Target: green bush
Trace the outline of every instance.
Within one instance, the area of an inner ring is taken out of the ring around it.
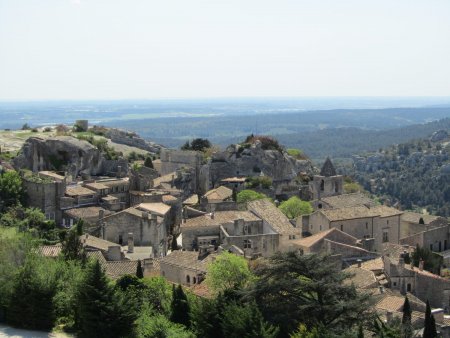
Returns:
[[[267,197],[265,194],[259,193],[255,191],[247,189],[246,189],[244,190],[243,190],[237,194],[237,202],[240,203],[246,203],[255,200],[267,198]]]

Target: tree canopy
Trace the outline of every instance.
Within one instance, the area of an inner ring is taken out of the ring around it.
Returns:
[[[285,201],[284,201],[279,205],[279,209],[289,218],[292,219],[296,218],[301,215],[310,214],[314,211],[310,203],[306,201],[302,201],[301,199],[296,196],[294,196]]]
[[[3,200],[4,207],[8,207],[16,205],[23,200],[24,194],[22,187],[22,180],[19,174],[15,171],[7,171],[0,175],[0,200]]]
[[[262,193],[259,193],[253,190],[246,189],[241,191],[237,194],[237,202],[240,203],[246,203],[255,200],[267,198],[267,196]]]

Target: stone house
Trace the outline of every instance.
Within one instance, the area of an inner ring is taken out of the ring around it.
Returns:
[[[428,248],[432,251],[439,252],[447,251],[450,247],[450,228],[448,224],[434,227],[432,226],[425,226],[426,230],[420,232],[404,238],[400,238],[400,244],[412,246],[414,247],[418,245],[421,247],[425,247]]]
[[[375,253],[371,252],[364,248],[362,243],[356,238],[336,228],[332,228],[315,234],[311,236],[298,239],[292,241],[293,246],[299,249],[305,254],[315,254],[324,253],[332,255],[340,255],[342,260],[348,263],[360,259],[365,261],[380,256]]]
[[[93,228],[97,228],[99,221],[103,218],[112,214],[112,212],[101,207],[97,206],[87,206],[89,207],[84,207],[69,209],[63,211],[63,216],[61,224],[66,227],[70,228],[80,219],[84,221],[84,225],[86,229]]]
[[[261,220],[252,213],[247,211],[219,211],[212,213],[203,215],[187,219],[180,224],[180,231],[182,235],[182,247],[186,250],[198,250],[200,246],[209,245],[218,246],[221,244],[220,240],[221,232],[220,227],[227,224],[232,225],[238,220],[242,220],[247,227],[257,222]]]
[[[402,214],[401,219],[401,227],[400,234],[401,238],[409,237],[410,236],[427,230],[431,228],[445,226],[443,225],[448,225],[447,219],[443,217],[431,215],[427,215],[414,212],[407,212],[407,211]]]
[[[233,190],[228,188],[224,186],[218,186],[220,187],[210,190],[203,195],[200,200],[200,209],[208,212],[217,211],[233,210],[237,210],[237,204],[232,200]]]
[[[154,257],[166,256],[167,250],[167,237],[171,228],[170,213],[171,207],[163,203],[143,203],[135,207],[132,207],[103,218],[102,225],[101,237],[109,241],[123,245],[129,233],[133,234],[135,242],[137,246],[152,246]]]
[[[334,209],[320,209],[309,216],[309,224],[304,231],[313,234],[330,229],[334,227],[358,239],[373,239],[374,243],[373,251],[381,252],[383,243],[389,242],[398,244],[400,239],[400,217],[402,212],[396,209],[385,206],[376,206],[372,207],[360,206]]]
[[[361,206],[365,206],[372,207],[376,205],[375,201],[365,195],[361,193],[352,193],[348,194],[343,194],[334,196],[324,197],[319,200],[316,200],[312,202],[314,210],[325,209],[332,209],[350,207]]]
[[[164,257],[160,261],[160,274],[170,282],[185,285],[199,284],[204,280],[207,270],[208,264],[214,260],[215,254],[204,255],[206,254],[193,251],[181,251],[177,250]]]
[[[247,180],[247,178],[245,177],[229,177],[221,180],[220,183],[221,185],[226,187],[232,190],[236,190],[237,193],[245,188],[245,183]]]
[[[288,251],[293,249],[293,245],[292,241],[301,237],[301,228],[295,228],[284,214],[268,199],[262,199],[249,202],[246,208],[262,220],[264,229],[269,229],[278,235],[278,247],[275,251]]]
[[[72,207],[78,207],[92,205],[96,205],[98,202],[98,195],[96,192],[81,185],[76,184],[67,186],[65,193],[65,197],[69,197],[64,202],[65,206]]]
[[[321,170],[320,175],[314,175],[313,180],[309,183],[312,196],[313,200],[316,200],[331,196],[340,195],[343,193],[343,185],[344,183],[342,175],[337,175],[336,171],[330,159],[327,158]]]
[[[27,195],[27,204],[31,207],[40,209],[48,220],[54,220],[56,224],[60,224],[62,216],[60,201],[61,197],[63,197],[66,189],[66,182],[65,177],[52,172],[42,171],[36,174],[32,173],[23,175],[22,180],[23,188]]]

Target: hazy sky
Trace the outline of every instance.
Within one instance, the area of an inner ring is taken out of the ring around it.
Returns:
[[[0,0],[0,99],[98,99],[251,96],[450,96],[450,0],[442,0],[222,0]]]

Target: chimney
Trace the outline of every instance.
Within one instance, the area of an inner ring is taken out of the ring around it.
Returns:
[[[360,259],[358,259],[357,262],[358,266],[357,264],[358,268],[361,268],[362,264],[362,260]]]
[[[99,209],[99,220],[103,218],[104,218],[104,210],[103,209]]]
[[[129,253],[133,253],[134,251],[134,238],[133,233],[129,232],[131,233],[128,233],[128,251]]]
[[[387,311],[386,315],[387,323],[390,323],[393,319],[393,313],[391,311]]]
[[[421,259],[420,258],[419,265],[419,270],[422,271],[423,271],[424,267],[424,261]]]
[[[436,322],[439,323],[443,323],[444,321],[444,309],[441,308],[431,309],[431,314],[433,315]]]
[[[122,168],[119,164],[119,166],[117,166],[117,178],[121,178],[122,174]]]

